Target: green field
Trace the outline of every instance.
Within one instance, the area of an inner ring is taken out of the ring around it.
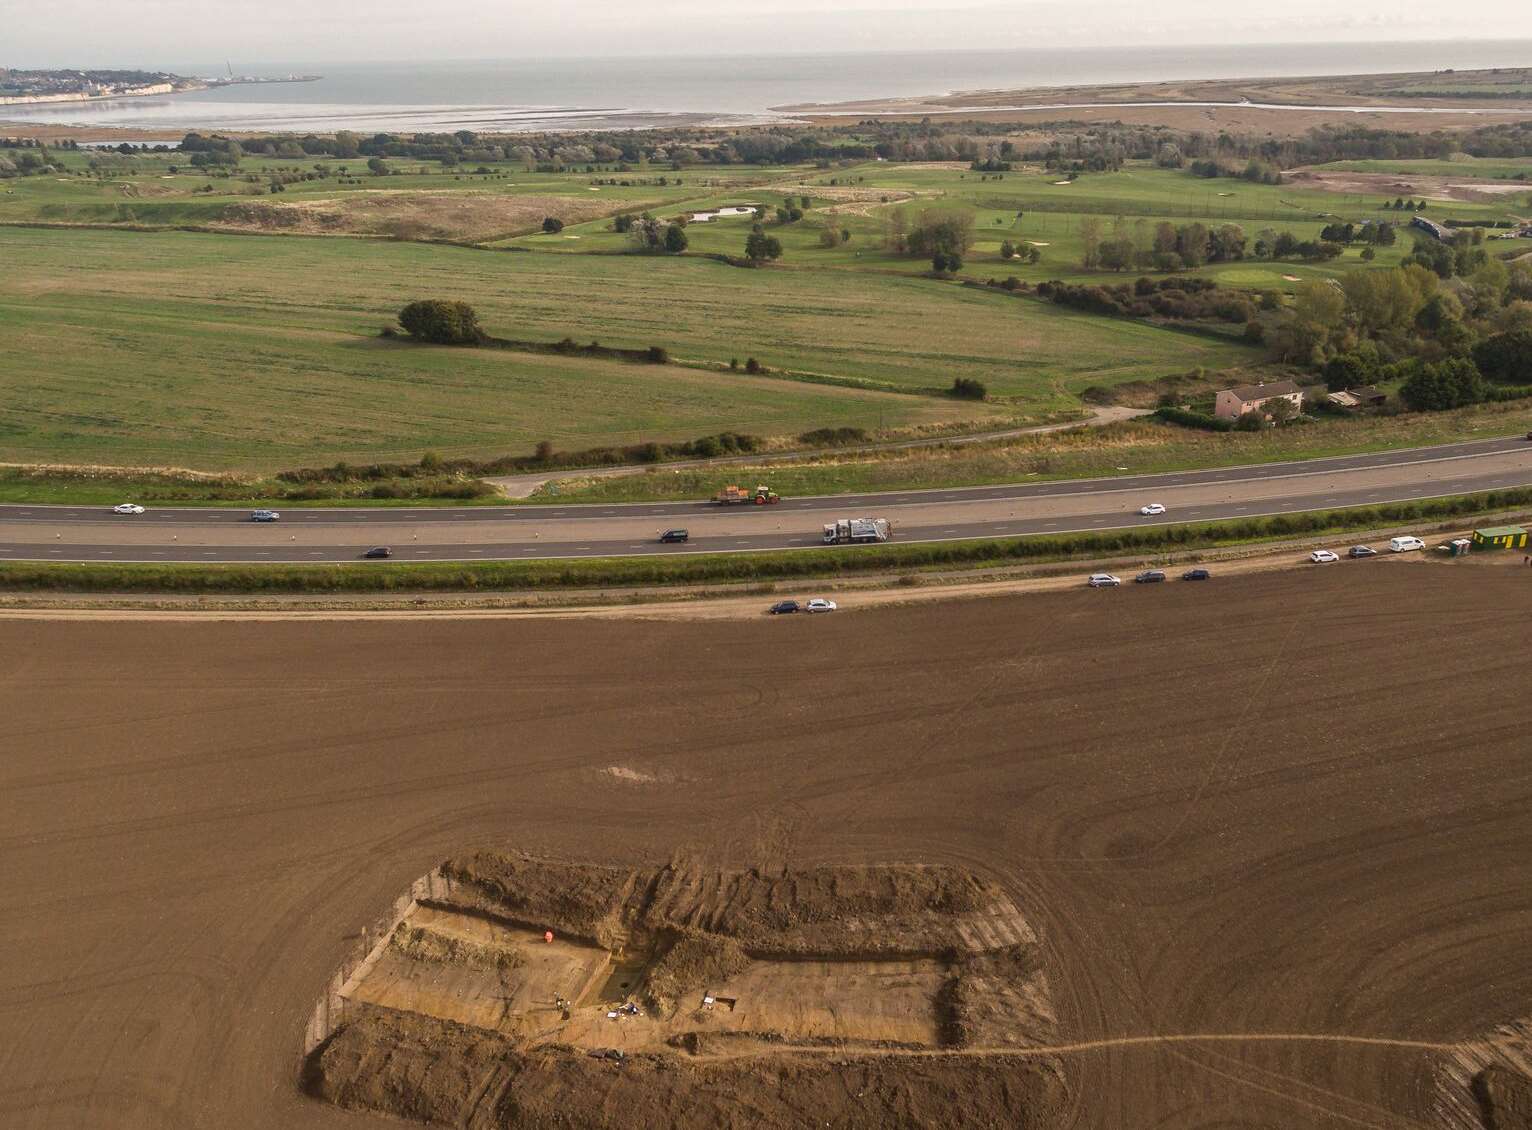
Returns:
[[[328,460],[397,458],[432,449],[448,454],[518,453],[547,438],[563,450],[740,429],[770,436],[846,424],[875,430],[1070,409],[1084,386],[1247,362],[1255,351],[1175,331],[1096,318],[936,280],[733,268],[704,259],[526,254],[342,239],[0,228],[0,259],[21,266],[0,278],[0,461],[46,461],[266,468]],[[665,345],[677,358],[720,365],[754,356],[771,367],[869,383],[867,390],[705,371],[513,353],[422,348],[375,337],[405,302],[426,294],[471,300],[495,335],[554,341],[566,336],[621,346]],[[947,388],[955,376],[973,376],[1018,402],[997,407],[908,392]]]
[[[1143,240],[1158,221],[1241,224],[1252,241],[1266,227],[1313,239],[1325,222],[1385,217],[1383,197],[1213,179],[1141,165],[1069,181],[1034,169],[990,177],[958,167],[870,162],[848,166],[532,173],[504,163],[481,175],[417,161],[390,161],[398,176],[370,177],[354,162],[252,158],[232,177],[189,172],[179,155],[137,155],[106,176],[85,176],[86,153],[65,153],[68,173],[0,181],[0,461],[263,470],[321,462],[519,453],[546,439],[562,450],[693,437],[729,429],[783,437],[819,427],[855,426],[876,433],[1058,417],[1079,410],[1082,390],[1200,370],[1227,371],[1231,383],[1266,363],[1263,351],[1217,334],[1086,315],[1036,300],[928,277],[929,263],[889,251],[882,236],[889,210],[962,209],[974,214],[976,238],[961,277],[1128,281],[1079,267],[1083,222]],[[667,349],[677,364],[652,366],[525,352],[426,349],[377,337],[403,304],[421,296],[467,300],[496,337]],[[677,258],[632,255],[610,217],[646,209],[665,219],[732,203],[777,204],[810,196],[804,220],[770,227],[786,247],[782,261],[753,271],[708,258],[740,255],[752,217],[689,224],[690,252]],[[1200,268],[1229,286],[1276,290],[1362,266],[1359,246],[1323,266],[1248,260]],[[1511,203],[1437,202],[1433,219],[1505,219]],[[992,398],[983,404],[942,396],[957,377],[983,382]],[[1025,266],[999,257],[1002,239],[1038,246],[1043,261]],[[265,177],[321,167],[324,175],[268,194]],[[141,229],[232,224],[239,217],[264,235]],[[1413,245],[1405,235],[1375,263],[1395,264]],[[285,224],[322,211],[324,235]],[[824,227],[848,230],[848,243],[821,247]],[[563,232],[539,231],[544,213],[569,217]],[[758,378],[728,368],[751,357],[767,368]],[[1475,170],[1502,177],[1517,162]]]

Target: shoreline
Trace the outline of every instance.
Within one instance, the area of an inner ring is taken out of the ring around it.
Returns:
[[[929,117],[1024,124],[1060,118],[1098,123],[1104,114],[1123,122],[1244,129],[1306,129],[1324,122],[1354,122],[1369,115],[1392,126],[1415,129],[1460,128],[1499,119],[1532,116],[1532,67],[1233,79],[1197,79],[976,88],[937,94],[835,101],[777,103],[755,111],[683,111],[601,106],[463,103],[449,104],[292,103],[261,120],[264,103],[252,102],[245,118],[234,105],[227,122],[210,121],[193,107],[182,119],[172,114],[162,121],[72,123],[64,119],[73,109],[150,95],[108,96],[67,102],[21,104],[8,116],[0,106],[0,130],[30,136],[173,139],[192,129],[229,135],[327,133],[348,129],[400,132],[470,129],[482,134],[561,133],[843,125],[862,117],[895,121]],[[235,85],[314,81],[320,76],[292,76],[280,79],[201,83],[159,98]]]

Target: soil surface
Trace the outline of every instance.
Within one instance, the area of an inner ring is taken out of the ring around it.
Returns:
[[[911,864],[958,867],[1003,890],[1034,928],[1058,1033],[1046,1047],[1017,1049],[982,1082],[954,1086],[945,1114],[912,1105],[909,1124],[981,1125],[993,1088],[1012,1088],[1066,1127],[1423,1127],[1478,1109],[1472,1093],[1446,1101],[1444,1073],[1466,1047],[1532,1011],[1532,709],[1524,635],[1532,605],[1532,570],[1400,563],[1233,576],[1212,583],[1055,592],[777,620],[0,621],[0,870],[10,897],[0,925],[0,1122],[9,1127],[384,1127],[398,1122],[304,1096],[301,1049],[317,996],[388,902],[449,855],[515,844],[542,855],[663,869],[681,847],[715,867]],[[680,1110],[647,1105],[677,1095],[726,1125],[745,1102],[775,1102],[773,1120],[827,1108],[857,1125],[844,1085],[800,1051],[775,1074],[701,1075],[695,1089],[649,1087],[647,1052],[614,1063],[569,1054],[555,1090],[500,1076],[521,1125],[665,1125]],[[865,1085],[903,1089],[962,1050],[872,1057]],[[1513,1112],[1527,1091],[1503,1066],[1490,1076]],[[496,946],[473,937],[479,973],[497,973]]]
[[[342,1105],[457,1126],[528,1125],[527,1094],[561,1089],[574,1077],[581,1092],[631,1088],[634,1117],[650,1124],[798,1126],[809,1108],[828,1125],[935,1126],[954,1091],[964,1094],[964,1125],[1055,1125],[1067,1096],[1061,1064],[1040,1050],[1058,1041],[1036,936],[1005,892],[958,867],[902,865],[720,871],[680,851],[665,868],[616,868],[498,852],[455,858],[412,885],[402,913],[357,960],[347,960],[316,1008],[303,1084],[306,1092]],[[1033,1054],[1025,1065],[1013,1061],[1020,1048]],[[791,1077],[791,1098],[777,1091]],[[603,1121],[587,1109],[581,1122]]]

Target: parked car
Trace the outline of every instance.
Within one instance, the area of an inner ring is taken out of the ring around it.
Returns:
[[[1365,558],[1377,555],[1377,551],[1366,545],[1352,546],[1348,552],[1348,556],[1354,559],[1358,559]]]
[[[1140,508],[1139,513],[1144,516],[1151,516],[1166,514],[1166,508],[1163,504],[1155,503],[1151,503]]]
[[[1211,579],[1211,574],[1209,570],[1205,568],[1194,568],[1183,574],[1182,581],[1205,581]]]
[[[384,559],[392,557],[391,548],[384,546],[377,546],[367,549],[363,555],[364,558],[373,559]]]
[[[1121,583],[1121,579],[1113,575],[1104,573],[1092,574],[1088,579],[1088,583],[1089,587],[1118,587]]]
[[[1389,545],[1390,551],[1398,553],[1425,549],[1425,544],[1423,540],[1414,536],[1401,536],[1392,538]]]
[[[797,600],[783,600],[772,605],[768,610],[769,614],[775,615],[780,614],[790,614],[802,611],[802,607]]]
[[[838,606],[835,601],[824,598],[813,598],[808,601],[804,610],[809,613],[826,613],[836,611]]]
[[[1158,570],[1150,570],[1139,573],[1135,578],[1134,583],[1138,584],[1157,583],[1162,583],[1167,580],[1167,576],[1165,572]]]
[[[129,503],[124,503],[113,507],[113,513],[121,515],[139,515],[145,513],[145,508],[140,505]]]
[[[689,539],[689,532],[687,529],[677,528],[663,531],[660,535],[658,540],[662,543],[686,543]]]
[[[1331,563],[1336,562],[1340,559],[1337,554],[1329,550],[1322,549],[1311,552],[1308,559],[1313,563]]]
[[[280,520],[280,514],[274,511],[261,509],[253,511],[251,515],[251,520],[257,522],[272,522]]]

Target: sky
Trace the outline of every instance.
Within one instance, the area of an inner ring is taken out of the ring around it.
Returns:
[[[1259,6],[1247,0],[1012,0],[1003,4],[963,0],[748,0],[733,4],[687,0],[259,0],[0,0],[0,67],[122,66],[155,69],[190,60],[329,62],[547,57],[826,53],[856,51],[1410,40],[1532,38],[1532,3],[1527,0],[1459,0],[1451,4],[1409,0],[1288,0]]]

